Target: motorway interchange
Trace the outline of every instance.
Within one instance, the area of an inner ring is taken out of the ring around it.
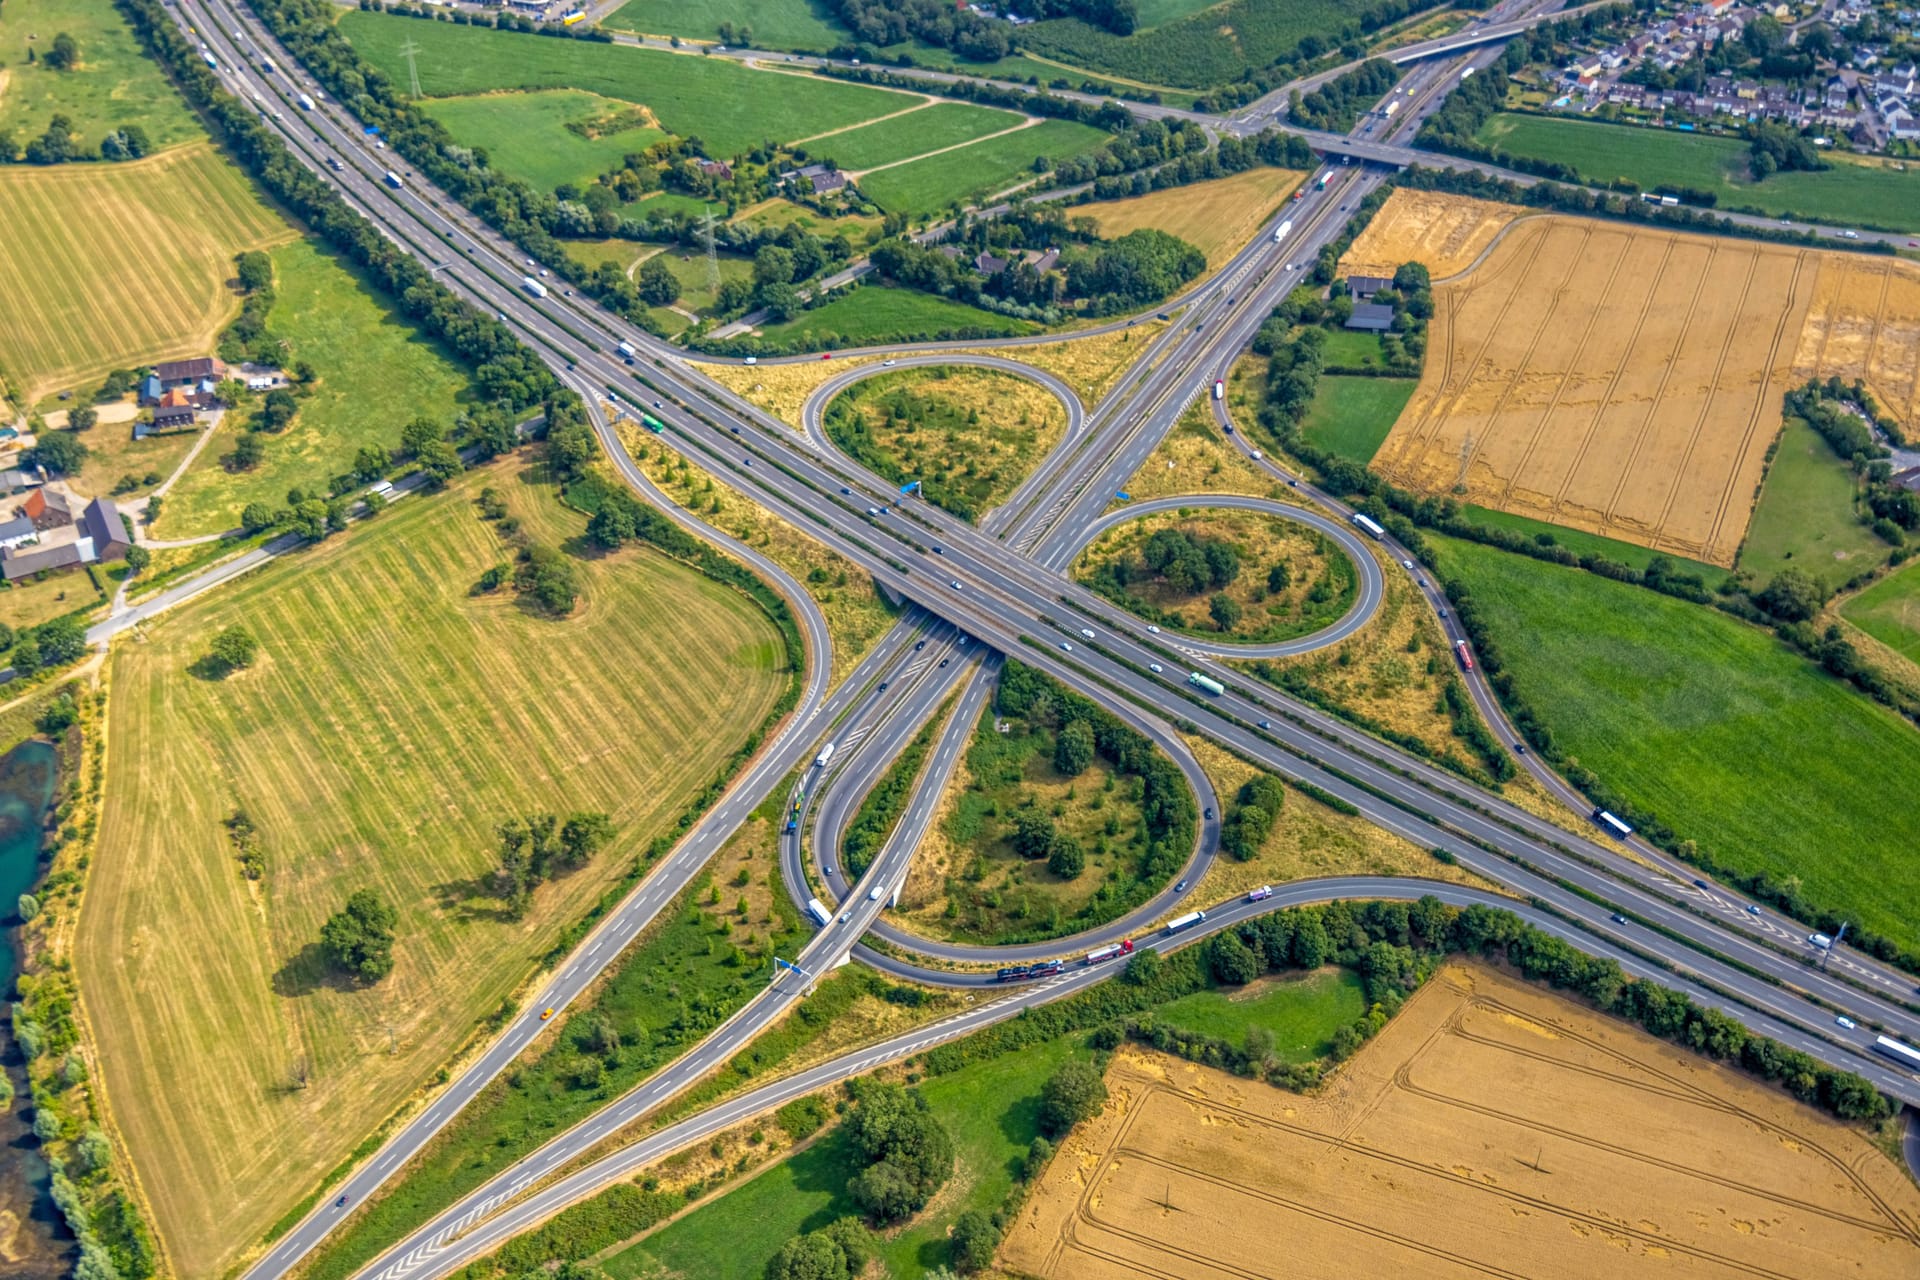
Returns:
[[[1218,273],[1161,309],[1173,317],[1103,403],[1084,408],[1066,386],[1049,385],[1070,411],[1067,436],[1008,502],[974,528],[897,492],[838,453],[817,426],[824,395],[810,402],[802,435],[710,380],[679,351],[570,294],[533,299],[518,288],[526,256],[366,137],[330,103],[309,114],[295,103],[308,82],[291,57],[236,0],[178,0],[175,16],[205,46],[230,90],[261,107],[291,150],[396,244],[433,265],[445,285],[506,322],[586,400],[607,455],[636,492],[689,530],[737,555],[784,592],[806,636],[810,665],[800,703],[781,733],[634,891],[605,918],[490,1045],[253,1266],[249,1278],[285,1275],[540,1034],[547,1011],[565,1009],[688,883],[762,800],[801,770],[803,823],[780,846],[785,881],[804,904],[809,874],[833,906],[828,922],[763,992],[679,1061],[448,1208],[359,1273],[385,1277],[440,1276],[585,1194],[754,1113],[1106,978],[1119,966],[1072,965],[1040,982],[982,992],[967,1012],[764,1086],[576,1168],[614,1134],[714,1069],[803,997],[812,976],[851,958],[914,981],[987,988],[992,971],[954,969],[1071,956],[1125,937],[1146,948],[1188,942],[1266,910],[1338,897],[1437,897],[1516,908],[1533,924],[1736,1017],[1757,1031],[1863,1075],[1902,1101],[1920,1102],[1920,1079],[1871,1055],[1872,1031],[1838,1027],[1837,1012],[1911,1041],[1920,1037],[1910,978],[1844,949],[1816,968],[1800,931],[1745,911],[1738,899],[1636,842],[1632,850],[1552,824],[1269,688],[1252,686],[1220,660],[1262,651],[1165,637],[1064,577],[1065,566],[1100,531],[1146,507],[1107,512],[1112,498],[1193,401],[1227,370],[1295,278],[1409,150],[1403,144],[1466,67],[1490,64],[1498,43],[1417,66],[1395,91],[1406,103],[1376,140],[1333,139],[1327,150],[1361,161],[1331,168],[1327,189],[1287,208],[1285,235],[1263,232]],[[994,950],[932,944],[882,920],[1005,654],[1021,657],[1146,734],[1183,769],[1207,818],[1178,882],[1126,918],[1073,940]],[[1218,844],[1220,804],[1174,722],[1278,774],[1325,789],[1383,828],[1449,855],[1527,902],[1426,881],[1347,878],[1288,885],[1263,902],[1186,902]],[[841,553],[910,605],[901,622],[832,690],[826,622],[803,588],[770,560],[702,523],[655,489],[624,450],[615,419],[641,405],[668,425],[665,440],[707,471]],[[867,789],[956,692],[959,696],[904,816],[857,885],[834,862],[840,834]],[[1250,505],[1310,523],[1338,539],[1364,575],[1358,601],[1334,627],[1284,647],[1289,653],[1333,642],[1366,622],[1382,593],[1381,570],[1335,501],[1266,459],[1256,460],[1300,501],[1206,498],[1179,505]],[[1174,939],[1145,931],[1175,908],[1206,907],[1206,921]],[[935,343],[898,352],[898,362],[951,363]],[[1483,682],[1468,681],[1494,727],[1511,733]],[[1529,755],[1520,762],[1575,806],[1574,793]],[[1190,671],[1221,682],[1215,698],[1185,683]],[[964,344],[1016,353],[1023,340]],[[824,768],[808,767],[829,741],[838,746]],[[623,341],[639,352],[632,368],[616,352]],[[1506,21],[1525,5],[1503,5],[1489,16]],[[828,383],[848,386],[877,364]]]

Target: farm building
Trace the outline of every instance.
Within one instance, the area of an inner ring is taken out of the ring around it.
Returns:
[[[1347,283],[1350,295],[1355,302],[1364,302],[1380,291],[1391,287],[1393,281],[1388,277],[1365,275],[1357,275],[1348,278]]]
[[[204,385],[209,388],[226,376],[226,369],[221,362],[211,357],[201,357],[185,360],[162,362],[154,367],[152,375],[160,381],[163,391],[178,388],[196,388]]]
[[[1393,308],[1382,304],[1362,303],[1355,306],[1351,316],[1345,323],[1346,329],[1375,332],[1385,332],[1391,328],[1394,314]]]
[[[142,439],[157,432],[194,427],[197,420],[196,409],[190,404],[178,405],[162,405],[154,409],[152,423],[136,423],[133,430],[134,439]]]
[[[123,518],[109,498],[98,498],[87,504],[78,520],[47,527],[27,509],[36,505],[44,512],[52,508],[45,500],[51,494],[61,511],[71,511],[65,496],[43,488],[34,492],[11,517],[0,522],[0,575],[10,582],[48,571],[65,569],[96,562],[124,558],[131,544]]]

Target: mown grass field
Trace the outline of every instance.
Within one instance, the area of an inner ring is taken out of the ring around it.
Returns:
[[[154,536],[165,539],[220,532],[237,526],[243,506],[256,499],[278,507],[292,487],[324,492],[333,476],[347,470],[362,445],[398,448],[400,430],[412,418],[423,415],[450,425],[469,394],[469,378],[444,349],[363,284],[357,271],[336,254],[306,239],[273,251],[277,298],[268,320],[269,330],[287,344],[290,358],[310,361],[320,377],[287,430],[264,436],[265,459],[251,471],[231,472],[221,466],[250,413],[228,413],[213,437],[166,497]]]
[[[1584,177],[1597,183],[1624,177],[1648,189],[1661,184],[1713,191],[1724,208],[1756,208],[1762,213],[1906,231],[1912,229],[1913,210],[1920,207],[1920,169],[1896,170],[1872,159],[1824,153],[1832,167],[1815,173],[1777,173],[1756,184],[1747,177],[1748,145],[1736,138],[1502,112],[1489,119],[1476,138],[1517,156],[1570,164]]]
[[[770,341],[797,341],[820,350],[910,340],[938,333],[961,332],[970,337],[1023,336],[1041,331],[1038,325],[914,290],[875,286],[839,292],[833,299],[786,322],[764,326],[759,332]]]
[[[423,105],[464,145],[486,149],[492,167],[548,193],[564,183],[583,185],[619,165],[626,154],[641,152],[665,136],[660,130],[640,126],[590,139],[567,129],[566,124],[597,119],[632,106],[590,93],[568,90],[552,90],[512,94],[491,94],[430,100]]]
[[[98,1065],[178,1274],[208,1277],[222,1271],[434,1072],[525,981],[558,934],[617,880],[780,698],[790,676],[776,626],[744,598],[640,547],[580,563],[585,592],[575,615],[560,622],[530,615],[507,593],[475,598],[468,589],[483,570],[508,558],[499,534],[468,502],[483,484],[497,487],[529,535],[552,546],[577,540],[585,525],[519,462],[464,476],[446,496],[408,499],[372,523],[260,571],[236,589],[204,596],[114,651],[107,753],[109,783],[76,954],[98,1035]],[[587,868],[539,889],[524,921],[506,921],[485,888],[495,824],[514,813],[606,810],[618,834]],[[336,986],[313,959],[319,925],[358,887],[373,887],[400,912],[395,972],[367,991]],[[190,673],[216,631],[242,622],[261,640],[254,668],[216,683]],[[263,880],[245,880],[223,823],[237,807],[251,815],[267,862]],[[311,1064],[310,1088],[287,1087],[297,1060]]]
[[[1300,432],[1303,439],[1315,446],[1364,465],[1371,460],[1401,414],[1418,383],[1418,379],[1357,376],[1322,375]]]
[[[241,172],[202,142],[135,163],[0,168],[0,368],[27,403],[113,369],[159,359],[208,353],[215,333],[239,307],[228,285],[235,253],[289,239],[294,233],[254,192]]]
[[[883,209],[911,216],[929,215],[955,201],[963,202],[1001,192],[1030,176],[1034,158],[1044,155],[1057,161],[1094,149],[1109,137],[1103,131],[1070,121],[1050,119],[1032,127],[873,173],[859,180],[860,190]]]
[[[785,141],[881,116],[915,104],[912,95],[814,77],[753,70],[728,59],[510,33],[353,10],[342,16],[339,26],[365,58],[405,84],[406,62],[398,50],[408,40],[418,45],[417,64],[423,90],[428,96],[455,96],[511,89],[573,88],[649,106],[666,130],[682,137],[698,135],[714,157],[731,156],[767,140]]]
[[[889,119],[821,137],[803,144],[810,157],[832,160],[842,170],[859,171],[963,143],[1019,125],[1023,118],[1015,112],[945,101]]]
[[[1223,84],[1290,54],[1309,34],[1333,42],[1344,25],[1353,21],[1357,11],[1329,0],[1231,0],[1206,6],[1195,0],[1158,0],[1141,7],[1135,32],[1119,37],[1074,18],[1043,21],[1022,31],[1022,45],[1029,53],[1116,76],[1197,89]],[[1149,11],[1162,16],[1149,22]]]
[[[1844,604],[1841,609],[1842,615],[1874,638],[1914,662],[1920,663],[1920,572],[1908,568],[1901,572],[1891,574]]]
[[[1093,217],[1102,235],[1111,239],[1140,228],[1155,228],[1172,234],[1203,250],[1210,268],[1217,269],[1237,252],[1287,200],[1304,175],[1292,170],[1258,167],[1231,176],[1125,199],[1075,206],[1071,217]]]
[[[1367,1009],[1363,984],[1358,975],[1346,969],[1330,968],[1314,972],[1266,979],[1237,990],[1212,989],[1185,996],[1165,1004],[1155,1011],[1156,1022],[1237,1044],[1251,1026],[1273,1032],[1275,1056],[1294,1064],[1327,1056],[1334,1032],[1364,1015]]]
[[[850,34],[834,21],[829,0],[630,0],[599,20],[599,25],[612,30],[717,42],[719,24],[725,22],[751,29],[753,47],[762,48],[826,51],[850,40]]]
[[[1501,648],[1517,691],[1551,730],[1560,746],[1631,803],[1658,816],[1717,862],[1747,872],[1801,877],[1808,901],[1845,914],[1909,948],[1920,942],[1920,924],[1905,907],[1920,898],[1920,864],[1912,856],[1911,828],[1887,807],[1920,770],[1920,740],[1911,727],[1762,631],[1713,610],[1593,575],[1467,543],[1435,538],[1445,572],[1467,582]]]
[[[109,0],[8,0],[0,13],[0,132],[10,131],[19,147],[45,132],[54,113],[67,115],[83,146],[95,152],[103,135],[131,124],[139,124],[156,150],[205,137],[202,131],[154,62],[144,56],[134,35]],[[48,69],[39,61],[60,31],[72,35],[80,49],[79,64],[66,72]]]
[[[1886,558],[1892,548],[1858,520],[1854,508],[1857,486],[1851,469],[1805,421],[1796,417],[1788,420],[1768,470],[1736,566],[1752,572],[1762,582],[1791,565],[1834,586]]]

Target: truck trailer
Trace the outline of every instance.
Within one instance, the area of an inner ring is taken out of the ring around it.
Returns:
[[[1352,523],[1375,540],[1384,540],[1385,532],[1383,527],[1363,513],[1355,512],[1350,518]]]
[[[814,760],[815,768],[824,768],[832,758],[835,748],[832,742],[825,744]]]
[[[1205,911],[1193,911],[1170,920],[1164,928],[1164,932],[1169,935],[1177,933],[1199,923],[1204,922],[1207,917]]]
[[[544,298],[548,295],[547,287],[535,277],[529,276],[523,276],[521,283],[521,289],[534,298]]]
[[[1219,682],[1198,672],[1190,672],[1188,679],[1189,684],[1215,697],[1223,695],[1225,691],[1223,685]]]
[[[404,185],[401,178],[392,170],[387,170],[384,175],[384,181],[392,188],[396,190],[402,189]]]
[[[822,928],[828,926],[832,920],[832,915],[828,908],[816,897],[809,899],[807,910],[810,917]]]

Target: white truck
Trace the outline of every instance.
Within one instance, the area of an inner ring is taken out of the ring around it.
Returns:
[[[400,177],[392,170],[387,170],[384,175],[384,179],[387,184],[394,189],[398,190],[403,187],[403,183]]]
[[[1396,113],[1400,106],[1400,100],[1396,98],[1388,103],[1383,112],[1383,118],[1390,118]]]
[[[1164,928],[1165,933],[1171,935],[1197,924],[1205,921],[1207,917],[1205,911],[1192,911],[1168,921]]]
[[[522,290],[534,298],[545,298],[548,292],[547,287],[533,276],[523,276],[521,283]]]
[[[618,345],[618,352],[630,362],[634,359],[637,353],[633,345],[627,341],[621,341]]]
[[[311,112],[315,110],[315,103],[313,99],[309,94],[303,92],[298,95],[297,100],[301,108],[306,111]]]
[[[824,768],[832,758],[835,748],[833,743],[826,743],[813,761],[816,768]]]

